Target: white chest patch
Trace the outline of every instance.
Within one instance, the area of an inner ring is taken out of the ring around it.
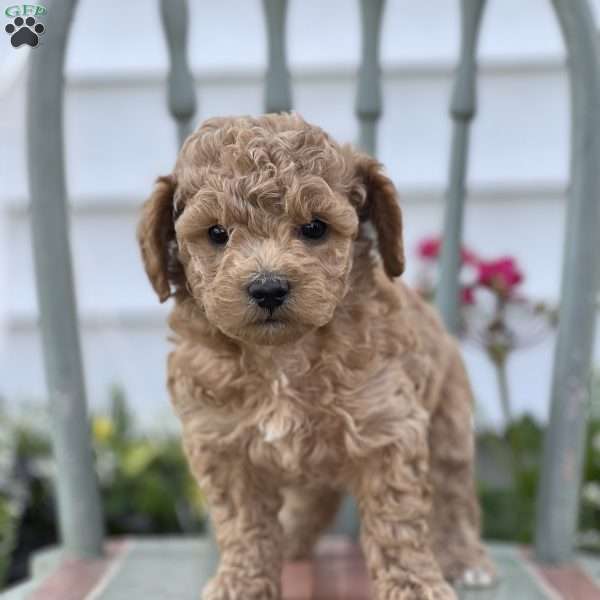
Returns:
[[[288,428],[284,426],[283,422],[278,423],[273,419],[271,419],[266,422],[262,422],[257,426],[266,443],[273,443],[284,438],[289,432]]]
[[[274,403],[273,401],[274,410],[268,413],[263,420],[259,422],[257,428],[267,443],[273,443],[282,439],[294,431],[299,425],[298,419],[293,409],[289,403],[285,398],[285,390],[289,385],[289,381],[286,375],[282,372],[277,379],[272,382],[271,390],[273,395]]]

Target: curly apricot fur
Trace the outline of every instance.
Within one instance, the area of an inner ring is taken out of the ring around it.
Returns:
[[[432,309],[395,277],[403,272],[402,219],[394,187],[375,160],[335,141],[294,113],[209,120],[186,140],[170,177],[160,179],[143,213],[138,233],[147,273],[162,301],[171,294],[176,298],[170,320],[175,348],[168,359],[168,385],[176,413],[182,421],[184,446],[192,470],[207,498],[221,552],[219,571],[203,593],[204,600],[279,599],[282,555],[305,555],[334,514],[343,489],[355,494],[361,511],[363,547],[376,600],[438,600],[456,598],[447,582],[471,567],[493,571],[479,539],[479,513],[473,482],[472,395],[455,342],[445,331]],[[266,323],[262,310],[248,299],[247,284],[264,271],[275,272],[290,282],[290,299],[277,311],[278,323]],[[299,226],[317,217],[329,225],[327,237],[315,244],[300,238]],[[211,243],[206,231],[217,223],[228,229],[230,239],[224,247]]]

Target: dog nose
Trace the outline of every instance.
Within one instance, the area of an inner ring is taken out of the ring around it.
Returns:
[[[284,279],[272,277],[268,277],[263,279],[259,279],[251,283],[248,288],[248,292],[251,298],[255,300],[257,305],[267,310],[272,311],[284,302],[289,292],[289,283]]]

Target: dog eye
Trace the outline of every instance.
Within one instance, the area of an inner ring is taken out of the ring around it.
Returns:
[[[210,238],[215,244],[219,245],[223,245],[227,243],[229,236],[227,230],[219,224],[213,226],[208,229],[208,234]]]
[[[314,219],[310,223],[302,225],[300,230],[303,237],[315,240],[323,238],[323,237],[327,231],[327,224],[319,219]]]

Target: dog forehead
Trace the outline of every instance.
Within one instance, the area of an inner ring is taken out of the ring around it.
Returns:
[[[280,172],[276,170],[254,170],[244,174],[235,173],[212,165],[195,168],[189,166],[176,174],[177,182],[175,201],[178,208],[194,204],[198,209],[218,215],[227,215],[233,219],[245,221],[251,218],[260,218],[261,214],[288,216],[294,219],[310,217],[314,213],[322,215],[336,213],[345,208],[351,209],[344,186],[333,188],[321,175],[301,174],[291,169]]]
[[[246,117],[211,119],[202,124],[186,141],[179,154],[176,166],[182,180],[195,179],[195,170],[204,167],[220,173],[229,179],[247,176],[264,180],[277,176],[283,180],[299,175],[319,175],[332,186],[348,175],[347,157],[338,144],[321,129],[307,123],[297,115],[284,115],[267,115],[255,118]]]
[[[341,147],[319,128],[308,124],[296,115],[267,115],[259,118],[242,117],[236,118],[212,119],[206,122],[186,141],[179,154],[174,173],[177,186],[177,205],[181,207],[193,203],[207,215],[228,221],[247,222],[269,216],[289,218],[296,222],[306,222],[315,215],[328,216],[330,221],[348,221],[349,193],[354,181],[354,166],[346,148]]]
[[[179,191],[176,195],[177,201],[196,208],[200,213],[229,222],[235,221],[240,222],[254,221],[269,216],[303,222],[315,215],[328,216],[332,221],[339,214],[346,210],[355,213],[344,194],[334,191],[321,177],[299,177],[282,179],[276,176],[263,179],[250,176],[232,177],[208,171],[196,182],[197,186],[189,194]]]

